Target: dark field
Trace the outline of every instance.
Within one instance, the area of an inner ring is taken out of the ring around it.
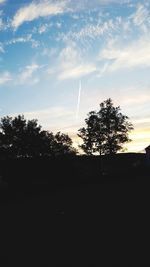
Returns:
[[[11,229],[11,236],[10,240],[12,256],[10,262],[17,261],[24,263],[36,264],[40,265],[45,264],[60,264],[78,266],[86,266],[89,264],[102,264],[102,262],[112,264],[118,264],[121,266],[125,266],[129,264],[150,264],[149,254],[150,248],[149,244],[150,222],[149,216],[150,204],[150,193],[149,170],[144,167],[137,168],[127,173],[123,174],[108,174],[96,176],[95,174],[89,177],[80,183],[61,184],[53,186],[46,182],[43,184],[38,181],[38,186],[35,181],[29,188],[25,187],[25,190],[10,187],[6,192],[8,195],[8,203],[5,198],[1,206],[2,213],[8,223],[9,217],[9,229]]]

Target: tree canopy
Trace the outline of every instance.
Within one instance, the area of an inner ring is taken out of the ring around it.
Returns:
[[[86,127],[80,128],[78,136],[82,138],[83,144],[80,146],[85,153],[90,155],[96,152],[100,154],[114,154],[123,149],[124,143],[131,141],[129,138],[128,133],[133,129],[133,125],[129,121],[128,116],[122,114],[119,106],[114,107],[112,100],[110,98],[99,104],[100,108],[98,112],[94,111],[89,112],[88,117],[85,119]]]
[[[72,142],[71,138],[67,135],[59,132],[54,135],[52,132],[45,131],[41,129],[41,127],[35,119],[31,120],[26,120],[23,115],[19,115],[14,118],[7,116],[2,118],[0,124],[0,152],[1,156],[8,158],[29,157],[37,157],[62,155],[71,154],[75,154],[76,152],[72,146]]]

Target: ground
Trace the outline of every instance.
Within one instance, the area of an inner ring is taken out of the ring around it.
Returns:
[[[31,262],[41,264],[51,263],[53,260],[55,264],[68,264],[76,266],[83,266],[89,264],[100,263],[103,261],[121,265],[130,262],[130,256],[136,265],[150,263],[149,256],[149,208],[150,200],[148,180],[141,176],[132,181],[116,182],[111,181],[101,184],[90,184],[73,187],[60,187],[52,191],[35,195],[17,194],[16,197],[12,195],[9,200],[9,208],[11,215],[11,221],[12,232],[15,242],[12,247],[14,258],[19,256],[23,262]]]

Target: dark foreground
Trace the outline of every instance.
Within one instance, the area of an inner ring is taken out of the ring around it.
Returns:
[[[88,264],[102,264],[102,262],[112,264],[118,264],[121,266],[125,266],[129,264],[150,264],[149,252],[150,248],[149,242],[150,238],[150,221],[149,217],[150,203],[150,184],[148,174],[140,175],[142,174],[122,179],[112,179],[105,176],[103,182],[99,182],[66,186],[58,186],[51,190],[47,189],[47,185],[35,187],[36,189],[29,192],[14,192],[6,190],[8,195],[8,202],[1,199],[1,216],[4,222],[3,228],[2,232],[9,232],[9,243],[10,253],[5,260],[11,266],[13,262],[23,264],[28,264],[29,266],[49,264],[49,266],[55,266],[55,264],[68,264],[74,266],[88,266]]]

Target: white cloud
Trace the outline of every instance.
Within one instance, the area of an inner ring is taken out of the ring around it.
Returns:
[[[63,80],[64,79],[79,78],[83,76],[87,75],[96,71],[96,66],[92,64],[84,64],[82,65],[78,65],[74,67],[66,69],[60,73],[59,78],[59,79]]]
[[[130,152],[145,153],[145,148],[149,145],[150,141],[150,138],[147,138],[145,139],[142,137],[138,139],[134,140],[134,135],[133,137],[129,135],[130,138],[133,138],[133,141],[127,144],[126,145],[127,151]]]
[[[11,80],[12,80],[10,73],[6,71],[7,72],[0,73],[0,85],[4,84],[10,81]]]
[[[69,124],[71,123],[74,115],[74,110],[68,108],[63,106],[56,106],[52,107],[48,107],[44,109],[39,110],[35,110],[26,112],[23,112],[23,113],[27,119],[37,119],[44,129],[46,129],[50,131],[59,131],[63,129],[66,125],[66,121],[68,125]]]
[[[29,112],[25,112],[24,114],[31,119],[32,118],[37,118],[41,120],[41,119],[45,120],[43,119],[47,119],[49,118],[54,119],[65,116],[71,113],[65,108],[63,107],[49,107],[45,109],[31,111]]]
[[[38,33],[41,34],[47,31],[47,30],[49,26],[48,24],[44,24],[40,26],[38,30]]]
[[[138,124],[142,125],[140,124],[145,124],[150,125],[150,118],[137,118],[139,119],[134,119],[134,124],[138,125]]]
[[[68,32],[68,34],[62,35],[62,38],[65,40],[72,39],[77,41],[82,39],[89,38],[94,39],[107,33],[109,34],[112,30],[114,30],[119,26],[117,26],[119,21],[112,21],[111,19],[102,23],[102,21],[100,24],[100,22],[95,25],[96,24],[89,24],[82,28],[81,29],[80,31],[76,31],[72,32],[73,31]],[[60,36],[61,38],[61,35]]]
[[[38,47],[40,45],[39,41],[36,40],[32,38],[32,34],[29,34],[24,36],[13,38],[5,42],[5,45],[13,45],[13,44],[15,45],[17,43],[31,43],[31,47],[34,48]]]
[[[59,59],[60,63],[63,68],[67,68],[76,64],[76,62],[79,62],[81,57],[79,49],[77,48],[74,42],[69,42],[65,48],[60,52]]]
[[[39,25],[34,27],[32,31],[32,33],[35,33],[33,34],[37,33],[42,34],[46,32],[50,29],[53,28],[51,27],[55,25],[51,22],[49,23],[42,23]]]
[[[64,12],[65,8],[65,1],[58,1],[54,3],[52,3],[52,1],[47,0],[37,3],[33,2],[30,4],[24,7],[19,9],[15,15],[12,21],[12,27],[16,29],[17,28],[25,22],[32,21],[40,17],[43,17],[52,15],[56,15]]]
[[[6,23],[4,23],[3,19],[0,17],[0,31],[4,31],[8,28],[8,24]],[[0,16],[3,14],[3,13],[0,9]]]
[[[134,123],[135,126],[135,130],[130,133],[129,136],[133,141],[131,143],[127,144],[128,151],[134,151],[145,152],[145,148],[149,145],[150,141],[150,129],[149,127],[143,128],[142,123],[140,128],[138,127],[137,127],[140,122],[140,121],[144,121],[145,119],[140,120],[139,118],[139,123],[137,123],[137,125]],[[147,126],[149,126],[148,123]],[[150,123],[150,120],[149,121]]]
[[[33,79],[33,74],[35,74],[38,69],[42,67],[37,64],[31,64],[33,65],[29,65],[25,67],[23,71],[19,74],[19,76],[17,80],[17,83],[24,84],[26,82],[34,84],[38,82],[39,81],[35,76]]]
[[[85,60],[83,59],[78,47],[72,42],[70,42],[61,52],[59,56],[58,65],[58,78],[61,80],[68,79],[72,79],[79,78],[83,76],[87,75],[96,71],[96,66],[92,63],[85,62]]]
[[[0,0],[0,4],[2,4],[6,2],[6,0]]]
[[[4,53],[4,48],[2,43],[0,43],[0,52]]]
[[[93,10],[97,8],[102,8],[110,4],[116,4],[120,5],[125,4],[130,2],[130,0],[91,0],[93,1],[85,0],[81,0],[77,2],[73,0],[72,0],[70,1],[69,2],[69,7],[70,7],[72,11],[86,10],[90,10],[94,9]]]
[[[3,21],[1,17],[0,19],[0,30],[4,29],[3,28]]]
[[[56,70],[53,68],[51,67],[47,69],[47,74],[52,75],[56,73]]]
[[[52,68],[53,67],[51,67],[47,69],[47,73],[50,74],[50,75],[55,73],[57,76],[59,80],[72,79],[80,78],[81,77],[87,75],[96,71],[96,66],[92,63],[84,63],[84,62],[81,58],[80,52],[73,47],[72,45],[68,45],[67,47],[62,50],[59,56],[59,58],[56,66]]]
[[[137,91],[136,96],[136,98],[134,94],[135,90],[134,89],[133,94],[129,94],[131,95],[127,97],[126,96],[122,97],[121,98],[122,103],[128,107],[130,106],[134,107],[133,106],[141,105],[141,106],[145,104],[150,102],[150,94],[147,93],[149,92],[142,93],[140,92],[139,94]],[[141,90],[142,91],[142,87]],[[149,120],[150,122],[150,119]]]
[[[29,34],[28,35],[21,37],[14,38],[10,40],[9,39],[6,43],[6,45],[9,45],[19,43],[24,43],[32,41],[32,36],[33,35]]]
[[[130,17],[133,19],[134,24],[138,26],[144,23],[145,22],[149,19],[149,11],[144,5],[140,4],[138,4],[136,12]]]
[[[57,56],[56,55],[58,51],[57,50],[57,48],[44,48],[41,54],[41,55],[49,57]]]
[[[61,28],[62,26],[63,25],[59,22],[57,22],[56,25],[57,28]]]
[[[150,40],[150,36],[144,36],[139,39],[126,46],[121,46],[114,44],[112,46],[108,46],[100,52],[100,60],[106,60],[110,62],[107,68],[106,67],[106,71],[115,71],[124,68],[146,67],[150,67],[150,44],[149,46]]]

